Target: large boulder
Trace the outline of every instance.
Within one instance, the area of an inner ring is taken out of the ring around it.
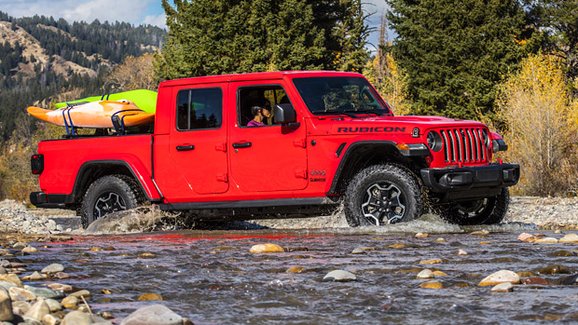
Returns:
[[[184,319],[180,316],[165,306],[159,304],[155,304],[140,308],[125,318],[121,323],[121,325],[140,325],[144,324],[151,325],[182,325]]]

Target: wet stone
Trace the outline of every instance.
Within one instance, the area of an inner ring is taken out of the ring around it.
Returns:
[[[550,285],[550,282],[547,280],[542,278],[536,277],[531,277],[522,280],[522,284],[529,285]]]
[[[60,319],[53,315],[49,314],[46,314],[42,319],[42,324],[45,325],[57,325],[60,323]]]
[[[370,251],[372,251],[376,249],[372,247],[357,247],[350,253],[355,254],[364,254]]]
[[[448,276],[445,272],[437,270],[435,271],[433,271],[434,278],[435,277],[444,277]]]
[[[57,283],[52,283],[47,285],[50,289],[57,291],[67,292],[71,292],[73,289],[73,287],[69,285]]]
[[[29,253],[34,253],[38,251],[35,247],[30,246],[26,246],[28,247],[23,248],[21,252],[24,253],[31,254]]]
[[[549,254],[548,255],[548,256],[555,257],[565,257],[576,256],[576,252],[574,251],[562,250],[558,250]]]
[[[70,275],[66,273],[62,272],[58,272],[56,273],[52,276],[52,277],[56,279],[65,279],[70,278]]]
[[[9,321],[13,319],[12,302],[10,297],[8,293],[5,289],[1,288],[0,289],[0,321]]]
[[[519,277],[534,277],[536,274],[534,272],[526,271],[522,271],[518,272],[515,273],[517,273]]]
[[[429,281],[420,284],[420,287],[426,289],[443,289],[443,285],[441,282],[437,281]]]
[[[7,273],[4,267],[0,266],[0,275],[6,274]]]
[[[465,250],[461,249],[458,250],[458,255],[463,256],[468,255],[468,254]]]
[[[426,265],[441,264],[443,261],[441,259],[435,258],[437,259],[431,259],[421,260],[419,263],[419,264]]]
[[[545,238],[541,238],[534,241],[534,243],[541,244],[554,244],[558,243],[558,239],[551,237],[543,237]]]
[[[79,311],[73,311],[65,316],[62,321],[61,325],[89,325],[93,323],[90,314]]]
[[[14,314],[23,315],[30,309],[31,305],[30,303],[23,301],[13,301],[12,306],[14,313]]]
[[[352,273],[347,271],[341,270],[335,270],[328,273],[328,274],[324,276],[323,281],[334,281],[339,282],[356,281],[356,276]]]
[[[501,283],[494,286],[491,290],[493,292],[509,292],[513,291],[513,285],[509,282],[504,282],[506,283]]]
[[[501,270],[488,276],[479,282],[479,286],[494,286],[501,283],[509,283],[516,284],[520,283],[520,279],[519,275],[514,272],[507,270]]]
[[[255,245],[250,248],[250,253],[256,254],[265,253],[280,253],[285,252],[284,248],[276,244],[268,243],[264,244],[259,244]]]
[[[24,317],[30,319],[36,320],[37,321],[41,321],[44,316],[50,313],[50,311],[49,307],[44,300],[40,300],[31,306],[29,310],[25,313]]]
[[[559,274],[570,273],[569,269],[567,267],[560,265],[548,265],[550,266],[543,267],[536,270],[538,273],[543,274],[548,274],[552,275],[553,274]]]
[[[55,312],[59,311],[63,309],[62,305],[57,301],[53,299],[46,299],[45,301],[48,306],[50,310],[50,312]]]
[[[22,283],[18,276],[14,274],[6,274],[4,275],[0,275],[0,281],[4,281],[12,283],[17,286],[20,287],[22,287]]]
[[[39,273],[39,272],[36,271],[31,274],[31,275],[23,277],[23,280],[28,281],[35,281],[42,280],[47,278],[47,275]]]
[[[143,293],[145,294],[141,294],[138,298],[138,301],[162,301],[163,299],[161,295],[160,294],[152,293]]]
[[[87,290],[80,290],[70,294],[69,296],[78,297],[84,297],[86,298],[91,296],[91,293]]]
[[[121,325],[139,325],[143,324],[166,325],[183,325],[183,318],[168,308],[162,305],[152,305],[140,308],[121,321]]]
[[[304,267],[300,266],[291,266],[285,271],[288,273],[302,273],[304,269]]]
[[[523,242],[534,242],[537,238],[537,237],[531,234],[527,233],[523,233],[518,236],[518,240],[519,240]]]
[[[402,249],[407,247],[407,245],[403,243],[396,243],[389,245],[388,248],[395,249]]]
[[[486,236],[490,234],[490,232],[488,230],[484,229],[483,230],[475,231],[471,232],[470,235],[482,236]]]
[[[434,241],[438,243],[442,243],[446,242],[445,238],[439,237],[441,238],[438,238]]]
[[[578,279],[578,274],[573,274],[575,275],[565,276],[564,276],[556,280],[555,283],[559,285],[577,285]]]
[[[77,297],[73,296],[67,296],[69,297],[65,297],[61,302],[61,303],[64,308],[71,309],[76,309],[78,308],[78,304],[80,300]]]
[[[50,265],[49,265],[41,270],[41,273],[49,274],[53,274],[64,271],[64,266],[61,264],[55,263]]]
[[[140,258],[143,258],[148,259],[157,257],[156,256],[156,254],[151,252],[145,252],[138,254],[139,259]]]
[[[35,301],[37,298],[35,294],[29,291],[22,288],[14,287],[13,287],[9,289],[9,293],[12,300],[15,301]]]
[[[415,237],[416,238],[420,239],[424,239],[429,237],[429,234],[428,233],[424,233],[420,232],[416,234]]]
[[[429,269],[425,269],[423,270],[417,274],[416,278],[421,279],[429,279],[434,277],[433,272]]]
[[[567,234],[560,239],[559,242],[562,243],[567,243],[578,244],[578,234],[572,233],[568,234]]]
[[[30,286],[24,286],[24,290],[25,289],[33,293],[38,297],[47,298],[47,299],[62,298],[64,295],[60,292],[55,291],[47,288],[38,288]]]

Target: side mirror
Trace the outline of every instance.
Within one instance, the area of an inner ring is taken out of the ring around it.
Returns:
[[[288,125],[296,122],[296,114],[295,110],[291,104],[287,103],[288,104],[279,104],[275,106],[274,111],[274,120],[276,124]]]

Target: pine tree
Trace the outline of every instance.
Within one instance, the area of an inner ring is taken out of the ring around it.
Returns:
[[[401,0],[388,0],[392,10],[389,18],[398,36],[394,43],[394,55],[399,64],[409,73],[409,94],[414,103],[414,112],[425,114],[437,114],[461,118],[476,118],[483,114],[492,114],[496,95],[496,86],[506,74],[516,69],[526,50],[524,43],[525,15],[522,6],[515,0],[425,0],[421,1]]]
[[[241,72],[312,69],[338,69],[360,71],[368,58],[365,48],[367,34],[360,2],[355,0],[344,1],[336,0],[243,0],[225,1],[195,0],[191,1],[177,0],[172,7],[168,0],[163,0],[163,6],[167,15],[167,25],[169,29],[169,36],[161,55],[157,59],[157,69],[160,76],[167,79],[183,77]]]

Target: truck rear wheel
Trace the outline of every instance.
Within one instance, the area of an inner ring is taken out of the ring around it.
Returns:
[[[421,215],[423,203],[420,189],[417,181],[410,171],[395,165],[386,164],[371,166],[359,172],[348,185],[344,204],[346,220],[351,227],[364,226],[377,226],[413,220]]]
[[[137,185],[132,178],[124,175],[110,175],[99,178],[90,185],[84,196],[81,207],[81,218],[82,226],[85,228],[97,219],[103,217],[108,214],[119,211],[136,208],[141,203],[139,199],[141,196]]]
[[[442,208],[440,212],[441,217],[448,221],[448,222],[460,225],[480,225],[484,224],[488,225],[493,224],[499,224],[504,218],[508,210],[509,202],[510,200],[508,188],[503,188],[499,195],[492,197],[476,200],[452,203]]]

